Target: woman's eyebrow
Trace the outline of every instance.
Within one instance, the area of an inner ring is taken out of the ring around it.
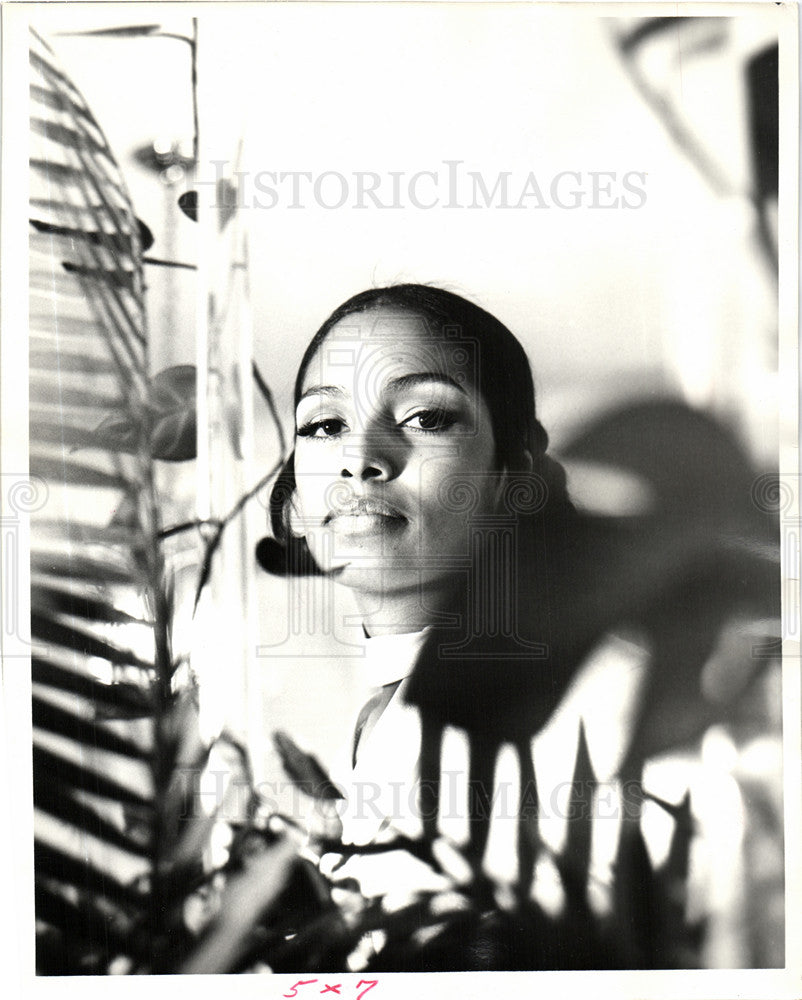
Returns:
[[[345,395],[343,388],[338,386],[328,385],[316,385],[309,388],[303,392],[298,401],[299,403],[306,398],[314,395],[335,396],[341,396]]]
[[[434,383],[453,387],[466,396],[466,390],[452,377],[440,372],[419,372],[417,373],[409,373],[389,380],[386,387],[389,391],[400,391],[415,387],[423,383]]]
[[[416,372],[405,374],[388,380],[386,389],[391,392],[403,391],[425,383],[432,383],[449,386],[457,390],[464,395],[468,395],[466,390],[452,377],[440,372]],[[298,403],[309,397],[317,395],[342,397],[346,395],[344,388],[340,386],[330,385],[314,385],[305,390],[299,398]]]

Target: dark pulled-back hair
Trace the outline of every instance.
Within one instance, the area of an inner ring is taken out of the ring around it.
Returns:
[[[539,507],[540,521],[570,512],[572,508],[566,492],[565,476],[561,466],[547,454],[548,435],[536,416],[535,390],[528,356],[517,339],[505,325],[487,311],[457,294],[438,287],[418,284],[400,284],[364,291],[347,300],[328,317],[308,345],[300,364],[294,390],[294,406],[298,404],[309,365],[334,326],[347,317],[379,309],[422,317],[432,338],[447,337],[462,339],[473,346],[475,358],[473,376],[490,414],[496,450],[496,467],[501,470],[535,476],[541,485],[543,501]],[[287,510],[296,486],[293,450],[282,468],[270,496],[270,522],[274,537],[286,546],[296,573],[315,569],[304,541],[294,537],[289,530]]]

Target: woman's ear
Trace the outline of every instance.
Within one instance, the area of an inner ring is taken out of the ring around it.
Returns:
[[[494,505],[498,508],[511,473],[506,465],[498,472],[498,480],[495,491],[494,500]],[[522,467],[518,472],[532,473],[534,466],[533,455],[529,449],[524,449],[522,453]]]
[[[497,513],[501,505],[502,497],[506,488],[508,480],[508,471],[506,466],[498,471],[497,482],[495,487],[493,505],[494,503],[494,509]]]

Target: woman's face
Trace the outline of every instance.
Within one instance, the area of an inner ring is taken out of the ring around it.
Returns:
[[[346,317],[333,327],[306,370],[296,414],[295,471],[297,484],[291,520],[294,534],[304,535],[315,560],[326,571],[337,571],[338,581],[359,591],[391,593],[439,582],[468,567],[470,516],[493,513],[499,482],[495,469],[495,447],[489,410],[475,385],[476,345],[462,337],[430,334],[423,319],[414,314],[378,309]]]

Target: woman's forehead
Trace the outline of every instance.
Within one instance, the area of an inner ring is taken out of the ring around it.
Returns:
[[[425,318],[416,314],[380,309],[345,317],[333,326],[311,360],[304,375],[302,392],[317,384],[344,384],[356,387],[366,379],[372,382],[395,379],[406,374],[430,373],[447,376],[459,385],[473,384],[476,379],[478,358],[475,344],[458,328],[433,329]]]

